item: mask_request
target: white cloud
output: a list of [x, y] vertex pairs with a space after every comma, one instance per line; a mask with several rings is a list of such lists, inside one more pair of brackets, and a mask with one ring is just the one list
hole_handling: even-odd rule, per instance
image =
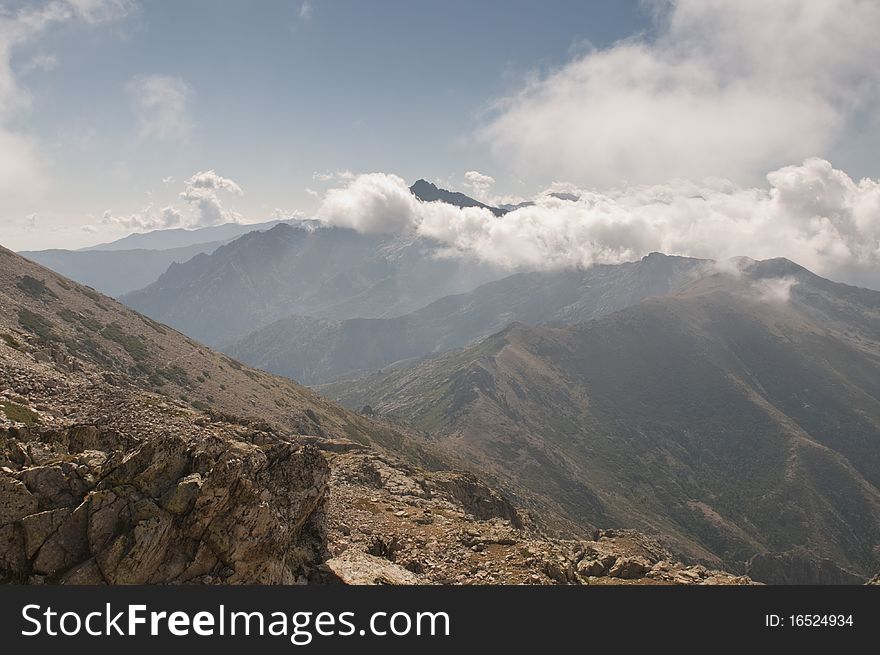
[[634, 260], [652, 251], [722, 260], [742, 255], [758, 259], [785, 256], [823, 275], [880, 288], [880, 180], [866, 179], [856, 182], [825, 160], [813, 159], [769, 173], [765, 187], [741, 187], [721, 178], [700, 183], [676, 181], [660, 185], [627, 186], [604, 191], [564, 186], [578, 200], [560, 199], [543, 192], [534, 198], [535, 205], [521, 208], [498, 218], [482, 208], [461, 209], [442, 203], [423, 203], [410, 194], [403, 178], [379, 173], [358, 176], [347, 186], [328, 191], [316, 215], [325, 222], [373, 233], [411, 232], [440, 241], [449, 253], [469, 254], [514, 269], [551, 269]]
[[329, 190], [323, 199], [319, 212], [319, 218], [334, 225], [353, 228], [364, 233], [399, 232], [413, 227], [419, 216], [421, 204], [409, 190], [404, 180], [398, 176], [381, 173], [357, 175], [346, 187]]
[[352, 171], [346, 170], [338, 170], [333, 172], [327, 171], [323, 172], [315, 171], [312, 175], [312, 179], [319, 182], [324, 183], [332, 181], [344, 181], [353, 179], [355, 175]]
[[184, 198], [191, 194], [207, 190], [211, 191], [224, 190], [236, 195], [243, 195], [241, 187], [231, 179], [220, 176], [213, 169], [211, 170], [198, 172], [185, 181], [186, 187], [184, 194]]
[[[244, 194], [241, 188], [234, 180], [219, 175], [213, 170], [199, 171], [184, 181], [184, 189], [178, 196], [183, 202], [177, 206], [171, 205], [157, 207], [152, 202], [139, 211], [131, 213], [118, 213], [108, 210], [103, 213], [99, 221], [102, 226], [120, 232], [140, 232], [163, 229], [178, 228], [191, 229], [210, 226], [231, 222], [243, 222], [242, 214], [223, 206], [222, 195], [238, 197]], [[163, 181], [170, 185], [174, 178], [164, 178]]]
[[759, 299], [765, 302], [772, 303], [786, 303], [790, 300], [792, 287], [798, 283], [796, 279], [791, 277], [786, 276], [781, 278], [769, 278], [756, 281], [752, 286], [755, 291], [759, 294]]
[[490, 188], [496, 182], [493, 177], [472, 170], [468, 171], [464, 174], [465, 180], [465, 184], [478, 199], [482, 200], [486, 198]]
[[[137, 232], [165, 229], [184, 226], [184, 218], [180, 211], [170, 206], [157, 209], [150, 204], [142, 210], [128, 215], [117, 215], [106, 209], [101, 218], [101, 223], [112, 228]], [[84, 226], [83, 230], [87, 227], [91, 228], [94, 226]]]
[[312, 3], [308, 0], [304, 0], [301, 5], [299, 10], [298, 15], [301, 20], [306, 20], [310, 19], [313, 11]]
[[763, 171], [828, 150], [842, 134], [852, 113], [876, 108], [880, 86], [880, 40], [875, 37], [880, 20], [880, 3], [860, 0], [773, 0], [673, 0], [653, 3], [657, 13], [657, 38], [628, 39], [605, 49], [591, 50], [559, 69], [531, 80], [521, 91], [496, 103], [496, 114], [480, 133], [500, 158], [514, 162], [521, 170], [602, 185], [661, 182], [677, 177], [700, 179], [708, 175], [726, 177], [744, 183], [755, 183]]
[[229, 222], [241, 222], [242, 216], [238, 213], [223, 206], [219, 196], [221, 192], [237, 196], [244, 195], [241, 187], [231, 179], [220, 176], [213, 170], [198, 172], [185, 181], [185, 189], [180, 195], [190, 206], [195, 212], [190, 221], [190, 225], [199, 227], [223, 224]]
[[137, 135], [139, 140], [156, 139], [162, 141], [187, 140], [191, 134], [193, 123], [190, 110], [193, 94], [192, 88], [179, 76], [154, 74], [135, 77], [126, 84], [126, 90], [129, 95], [137, 125]]
[[299, 210], [286, 210], [279, 208], [275, 208], [271, 213], [271, 218], [275, 220], [284, 220], [305, 219], [305, 214]]

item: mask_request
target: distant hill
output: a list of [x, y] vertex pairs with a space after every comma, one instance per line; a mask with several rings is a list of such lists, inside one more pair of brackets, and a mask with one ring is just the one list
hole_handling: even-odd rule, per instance
[[157, 230], [144, 233], [135, 233], [112, 242], [97, 245], [81, 249], [83, 251], [101, 250], [105, 251], [118, 250], [134, 250], [138, 249], [161, 250], [194, 246], [201, 244], [217, 242], [227, 242], [251, 231], [264, 231], [271, 228], [280, 223], [289, 222], [281, 220], [275, 220], [267, 222], [250, 224], [236, 223], [227, 223], [222, 225], [193, 229], [178, 228]]
[[192, 230], [180, 229], [159, 230], [141, 234], [133, 234], [116, 241], [75, 251], [60, 249], [37, 251], [24, 251], [19, 254], [74, 280], [116, 298], [154, 283], [173, 263], [183, 263], [198, 254], [214, 252], [221, 245], [249, 232], [269, 229], [282, 221], [273, 221], [266, 223], [247, 225], [234, 223]]
[[118, 297], [149, 285], [165, 272], [172, 263], [183, 263], [198, 254], [213, 252], [223, 242], [213, 242], [163, 250], [95, 250], [77, 251], [61, 250], [25, 251], [18, 254], [63, 275], [113, 297]]
[[[370, 405], [374, 410], [412, 422], [438, 442], [495, 475], [544, 517], [555, 516], [564, 530], [623, 522], [668, 536], [690, 556], [743, 571], [753, 555], [768, 555], [750, 565], [752, 574], [771, 581], [850, 580], [854, 572], [866, 580], [880, 563], [880, 293], [827, 281], [786, 260], [747, 262], [741, 275], [711, 274], [669, 296], [651, 299], [594, 320], [562, 328], [532, 327], [517, 323], [473, 346], [425, 360], [409, 367], [393, 367], [363, 378], [323, 387], [324, 392], [352, 407]], [[839, 570], [829, 571], [828, 558]]]
[[696, 279], [712, 264], [704, 260], [667, 256], [655, 253], [639, 261], [617, 265], [598, 265], [585, 270], [521, 273], [488, 283], [466, 293], [444, 297], [423, 308], [400, 317], [377, 319], [354, 318], [345, 320], [322, 319], [296, 316], [282, 319], [250, 334], [226, 349], [230, 354], [257, 367], [310, 384], [325, 382], [341, 376], [379, 369], [400, 360], [434, 354], [465, 346], [504, 328], [512, 322], [567, 324], [586, 320], [628, 307], [648, 298], [669, 293]]
[[223, 246], [210, 255], [199, 255], [184, 264], [174, 264], [153, 285], [123, 297], [126, 304], [213, 346], [229, 345], [252, 331], [292, 314], [338, 319], [357, 317], [388, 317], [408, 313], [437, 298], [465, 291], [506, 274], [502, 269], [470, 259], [437, 257], [438, 244], [408, 235], [401, 236], [367, 235], [350, 229], [324, 226], [280, 224], [268, 231], [251, 233]]

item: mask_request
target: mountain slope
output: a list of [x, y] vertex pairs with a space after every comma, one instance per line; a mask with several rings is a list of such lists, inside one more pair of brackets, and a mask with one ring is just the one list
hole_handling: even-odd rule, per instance
[[500, 330], [512, 322], [564, 324], [587, 320], [633, 305], [647, 298], [672, 292], [701, 275], [712, 264], [703, 260], [667, 256], [655, 253], [639, 261], [618, 265], [598, 265], [585, 270], [520, 273], [482, 285], [473, 291], [440, 299], [417, 311], [396, 318], [335, 320], [304, 317], [288, 317], [256, 331], [226, 349], [230, 354], [254, 366], [310, 384], [325, 382], [341, 376], [382, 368], [400, 360], [442, 352], [461, 347]]
[[22, 251], [20, 255], [80, 283], [90, 286], [100, 292], [115, 297], [143, 288], [158, 279], [172, 263], [182, 263], [201, 253], [211, 253], [224, 242], [212, 242], [164, 250], [102, 250], [70, 251], [66, 250]]
[[174, 265], [155, 283], [122, 299], [130, 306], [211, 345], [225, 345], [280, 318], [294, 314], [333, 318], [394, 316], [411, 311], [436, 298], [466, 290], [503, 275], [500, 269], [474, 261], [435, 257], [435, 244], [411, 236], [395, 237], [362, 234], [350, 229], [326, 227], [315, 224], [294, 225], [281, 224], [266, 232], [248, 234], [208, 255], [200, 255], [183, 264]]
[[754, 554], [792, 552], [814, 562], [826, 558], [866, 577], [877, 568], [880, 548], [880, 294], [826, 281], [783, 259], [747, 264], [742, 276], [712, 275], [669, 297], [651, 300], [593, 321], [564, 328], [533, 328], [518, 323], [472, 347], [421, 362], [412, 368], [386, 371], [355, 381], [325, 387], [327, 394], [352, 405], [369, 404], [380, 412], [397, 415], [430, 432], [437, 441], [495, 474], [525, 501], [569, 527], [619, 523], [626, 515], [628, 524], [671, 536], [678, 548], [694, 557], [742, 569]]
[[[251, 369], [194, 341], [168, 327], [144, 317], [114, 301], [24, 259], [0, 247], [0, 332], [7, 354], [14, 355], [16, 351], [73, 372], [85, 368], [111, 376], [118, 374], [144, 390], [155, 392], [198, 409], [212, 407], [236, 416], [255, 417], [276, 427], [301, 434], [354, 439], [366, 443], [384, 441], [389, 444], [401, 444], [405, 441], [401, 435], [326, 401], [315, 393], [288, 380]], [[412, 454], [418, 461], [417, 447]]]

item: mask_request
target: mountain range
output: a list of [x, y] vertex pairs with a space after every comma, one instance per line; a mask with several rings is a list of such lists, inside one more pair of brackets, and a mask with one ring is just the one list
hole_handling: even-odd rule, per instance
[[350, 412], [287, 380], [249, 368], [123, 306], [109, 298], [0, 248], [0, 583], [88, 585], [117, 584], [522, 584], [749, 584], [749, 579], [677, 561], [657, 540], [631, 530], [603, 530], [581, 539], [559, 539], [548, 535], [495, 488], [473, 473], [448, 468], [460, 460], [441, 453], [409, 431]]
[[220, 246], [250, 231], [263, 231], [276, 225], [281, 221], [273, 221], [268, 223], [246, 225], [234, 223], [192, 230], [178, 229], [158, 230], [141, 234], [133, 234], [113, 242], [102, 244], [79, 250], [54, 249], [38, 251], [24, 251], [19, 254], [79, 282], [113, 297], [118, 297], [149, 285], [161, 276], [172, 263], [182, 263], [201, 253], [211, 253]]
[[[97, 401], [78, 390], [74, 402], [89, 405], [88, 421], [100, 423], [100, 406], [117, 398], [170, 408], [148, 418], [155, 429], [184, 431], [205, 422], [226, 440], [242, 415], [323, 450], [337, 487], [326, 538], [309, 532], [317, 543], [307, 577], [340, 555], [335, 572], [379, 554], [386, 562], [369, 561], [395, 580], [425, 574], [435, 581], [464, 581], [468, 552], [446, 564], [457, 573], [448, 580], [436, 561], [462, 545], [444, 542], [427, 560], [415, 545], [395, 560], [390, 531], [416, 545], [430, 516], [421, 500], [426, 489], [438, 489], [467, 520], [505, 522], [500, 540], [518, 542], [540, 533], [541, 576], [570, 583], [630, 571], [666, 577], [667, 559], [642, 532], [684, 559], [772, 583], [849, 583], [865, 581], [880, 567], [880, 293], [828, 281], [786, 259], [711, 261], [653, 253], [635, 262], [553, 271], [511, 271], [467, 257], [449, 257], [437, 243], [411, 235], [375, 235], [306, 220], [267, 225], [185, 259], [182, 252], [153, 283], [121, 297], [128, 308], [7, 252], [0, 250], [3, 354], [17, 382], [1, 394], [17, 419], [38, 416], [45, 426], [77, 415], [65, 393], [52, 395], [52, 385], [81, 390], [81, 378], [94, 385]], [[574, 539], [576, 552], [598, 553], [596, 541], [622, 539], [643, 559], [629, 569], [561, 555]], [[132, 252], [171, 258], [173, 249], [90, 251], [96, 275], [113, 276]], [[485, 204], [420, 180], [410, 190], [424, 202], [446, 202], [468, 208]], [[161, 244], [200, 249], [175, 232], [131, 238], [121, 246]], [[34, 396], [26, 381], [48, 367], [60, 376]], [[496, 580], [533, 581], [518, 566], [491, 573]], [[150, 441], [146, 429], [127, 422], [142, 448]], [[40, 432], [43, 442], [54, 442], [58, 432]], [[489, 208], [501, 221], [507, 208]], [[126, 453], [117, 443], [110, 460]]]
[[829, 282], [785, 259], [742, 263], [736, 274], [713, 272], [664, 297], [651, 298], [606, 316], [564, 327], [538, 327], [515, 323], [473, 346], [324, 387], [322, 392], [352, 407], [365, 406], [423, 429], [436, 444], [458, 453], [495, 476], [522, 502], [566, 531], [621, 522], [668, 536], [687, 555], [742, 571], [760, 554], [759, 574], [772, 579], [769, 562], [782, 554], [811, 562], [814, 568], [800, 580], [817, 581], [825, 559], [837, 563], [837, 582], [872, 573], [880, 562], [880, 293]]
[[297, 316], [285, 318], [254, 332], [224, 350], [254, 366], [310, 384], [323, 383], [338, 377], [382, 368], [399, 361], [460, 348], [496, 332], [517, 321], [533, 324], [568, 324], [593, 318], [636, 304], [648, 298], [669, 293], [698, 278], [713, 263], [703, 260], [666, 256], [656, 253], [639, 261], [616, 265], [599, 265], [586, 269], [518, 273], [484, 284], [469, 292], [445, 297], [413, 312], [393, 318], [356, 318], [344, 320], [322, 319]]

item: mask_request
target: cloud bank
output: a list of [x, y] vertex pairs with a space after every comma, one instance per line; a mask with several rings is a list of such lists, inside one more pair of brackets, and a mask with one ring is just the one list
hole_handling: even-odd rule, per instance
[[[185, 208], [171, 205], [160, 207], [149, 204], [140, 211], [130, 214], [116, 214], [106, 209], [99, 223], [116, 229], [139, 232], [180, 227], [189, 229], [212, 226], [232, 222], [242, 222], [241, 214], [224, 206], [220, 196], [240, 196], [244, 194], [241, 188], [234, 180], [219, 175], [213, 170], [197, 172], [184, 182], [184, 190], [178, 195], [186, 204]], [[85, 226], [94, 230], [94, 225]]]
[[479, 134], [501, 160], [512, 162], [519, 171], [539, 172], [549, 179], [571, 179], [601, 186], [660, 182], [677, 177], [692, 179], [719, 176], [747, 184], [757, 183], [762, 172], [829, 150], [854, 116], [876, 110], [880, 93], [880, 41], [875, 34], [880, 21], [880, 3], [868, 0], [772, 0], [654, 0], [656, 37], [624, 40], [609, 48], [590, 51], [557, 70], [535, 77], [516, 94], [496, 102], [495, 113]]
[[880, 182], [870, 179], [855, 181], [823, 159], [811, 158], [799, 165], [782, 167], [768, 174], [764, 187], [743, 187], [722, 179], [699, 183], [676, 181], [659, 185], [631, 185], [603, 191], [565, 187], [574, 192], [562, 198], [545, 191], [534, 199], [534, 204], [495, 218], [489, 210], [421, 202], [409, 192], [406, 182], [398, 176], [378, 173], [357, 176], [346, 186], [328, 191], [317, 213], [322, 222], [370, 233], [411, 233], [441, 242], [445, 255], [467, 254], [513, 269], [554, 269], [635, 260], [652, 251], [714, 259], [747, 256], [757, 259], [784, 256], [831, 278], [880, 288]]

